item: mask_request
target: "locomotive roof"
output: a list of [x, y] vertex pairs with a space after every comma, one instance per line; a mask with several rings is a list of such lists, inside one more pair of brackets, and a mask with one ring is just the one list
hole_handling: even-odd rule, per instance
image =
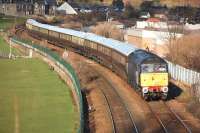
[[133, 52], [138, 49], [138, 48], [134, 46], [131, 44], [126, 43], [115, 40], [110, 38], [106, 38], [92, 33], [88, 33], [80, 31], [73, 30], [64, 28], [56, 27], [58, 26], [53, 26], [46, 24], [42, 24], [32, 19], [28, 19], [27, 22], [28, 23], [29, 23], [36, 26], [41, 27], [46, 29], [51, 30], [65, 34], [69, 34], [70, 35], [79, 37], [85, 39], [101, 44], [105, 46], [113, 49], [117, 51], [126, 56], [128, 56]]
[[142, 49], [135, 51], [131, 57], [133, 57], [135, 63], [140, 64], [145, 62], [146, 61], [152, 61], [152, 58], [155, 63], [156, 59], [158, 61], [161, 63], [166, 63], [163, 59], [156, 55], [152, 53], [148, 52], [144, 50], [140, 50]]

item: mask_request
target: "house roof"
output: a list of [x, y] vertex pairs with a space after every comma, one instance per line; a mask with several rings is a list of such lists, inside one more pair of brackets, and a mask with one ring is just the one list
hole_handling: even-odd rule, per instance
[[160, 19], [156, 18], [150, 18], [145, 21], [149, 22], [160, 22]]
[[64, 11], [66, 15], [67, 14], [77, 14], [77, 12], [66, 2], [64, 2], [61, 6], [56, 9], [58, 11]]

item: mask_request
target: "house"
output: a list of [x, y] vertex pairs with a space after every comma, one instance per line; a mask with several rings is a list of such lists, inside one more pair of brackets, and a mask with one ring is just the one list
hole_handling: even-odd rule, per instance
[[188, 30], [200, 30], [200, 24], [192, 24], [186, 23], [185, 25], [185, 29]]
[[139, 18], [143, 19], [147, 19], [151, 17], [150, 13], [148, 12], [141, 12]]
[[55, 0], [1, 0], [0, 3], [0, 13], [7, 14], [5, 15], [20, 16], [24, 16], [36, 14], [44, 15], [45, 14], [54, 14], [55, 8], [57, 5], [57, 1]]
[[16, 16], [21, 16], [32, 15], [33, 13], [33, 4], [31, 0], [27, 1], [29, 0], [25, 1], [21, 0], [22, 1], [14, 0], [2, 0], [0, 6], [0, 13], [2, 13], [7, 15]]
[[162, 13], [155, 13], [154, 16], [155, 18], [164, 19], [162, 20], [167, 20], [167, 18], [166, 14]]
[[47, 14], [48, 15], [53, 15], [55, 14], [55, 10], [57, 6], [57, 1], [55, 0], [38, 0], [34, 2], [34, 14], [41, 15]]
[[148, 28], [163, 29], [167, 29], [168, 28], [167, 23], [168, 22], [162, 21], [158, 18], [149, 18], [145, 21], [137, 21], [136, 24], [136, 28], [143, 28], [141, 29]]
[[64, 2], [61, 6], [56, 9], [57, 12], [65, 15], [67, 14], [72, 15], [77, 15], [77, 12], [66, 2]]

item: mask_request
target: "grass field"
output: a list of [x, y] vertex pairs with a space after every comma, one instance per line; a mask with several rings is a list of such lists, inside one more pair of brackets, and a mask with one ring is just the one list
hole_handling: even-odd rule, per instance
[[0, 29], [3, 29], [4, 31], [8, 29], [13, 27], [15, 23], [16, 24], [19, 24], [25, 22], [26, 18], [17, 18], [9, 16], [0, 16]]
[[[3, 53], [8, 55], [10, 50], [9, 46], [4, 39], [0, 36], [0, 53]], [[21, 55], [20, 51], [12, 47], [12, 54], [15, 55]]]
[[69, 133], [76, 132], [78, 124], [78, 114], [72, 101], [71, 95], [69, 89], [62, 80], [61, 81], [55, 72], [50, 70], [48, 65], [38, 59], [18, 59], [14, 60], [2, 59], [0, 61], [0, 126], [0, 133]]
[[0, 52], [9, 53], [9, 45], [6, 44], [6, 43], [0, 35]]

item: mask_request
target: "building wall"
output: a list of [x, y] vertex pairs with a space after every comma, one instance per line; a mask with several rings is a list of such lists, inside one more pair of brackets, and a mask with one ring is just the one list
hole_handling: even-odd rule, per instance
[[127, 42], [137, 46], [138, 47], [144, 49], [148, 48], [147, 47], [152, 50], [153, 48], [154, 50], [155, 44], [155, 40], [154, 40], [150, 38], [146, 38], [138, 37], [129, 35], [126, 37], [127, 41], [126, 39]]
[[[169, 32], [159, 31], [154, 31], [142, 29], [128, 29], [125, 36], [125, 39], [127, 42], [137, 46], [140, 48], [145, 49], [148, 47], [149, 50], [154, 52], [163, 57], [166, 56], [166, 55], [168, 51], [168, 47], [167, 45], [170, 37], [170, 33]], [[174, 35], [178, 38], [179, 38], [183, 36], [183, 34], [179, 34], [177, 33]]]
[[147, 48], [151, 51], [157, 53], [159, 56], [164, 57], [165, 57], [168, 52], [168, 48], [167, 45], [156, 45], [156, 41], [155, 40], [151, 38], [147, 38], [137, 37], [131, 35], [127, 35], [129, 36], [126, 36], [126, 40], [127, 42], [136, 46], [139, 48], [143, 49], [147, 49]]
[[0, 4], [0, 13], [2, 13], [6, 15], [17, 16], [26, 16], [35, 14], [40, 15], [48, 14], [53, 15], [55, 14], [55, 5], [48, 6], [48, 8], [43, 4], [39, 4], [35, 5], [37, 4], [26, 3], [22, 3], [18, 4], [19, 3], [11, 3], [13, 4], [8, 3], [4, 4], [6, 3], [2, 4]]
[[168, 27], [168, 26], [167, 22], [153, 22], [141, 21], [137, 21], [136, 24], [136, 28], [152, 28], [167, 29]]
[[15, 15], [17, 11], [16, 6], [16, 4], [0, 4], [0, 13], [7, 14], [5, 15], [10, 15], [14, 16]]
[[17, 16], [25, 16], [33, 14], [33, 6], [30, 4], [18, 4], [14, 3], [12, 4], [0, 4], [0, 13], [2, 13], [6, 15]]
[[128, 36], [125, 37], [125, 40], [129, 43], [133, 44], [139, 47], [143, 47], [142, 42], [142, 38], [141, 37], [137, 37], [128, 35]]
[[43, 5], [45, 4], [40, 4], [36, 3], [34, 5], [34, 14], [37, 15], [45, 15], [43, 14], [55, 15], [56, 7], [55, 5], [47, 6]]
[[177, 33], [171, 33], [167, 31], [152, 30], [142, 29], [128, 29], [126, 33], [127, 36], [130, 36], [139, 37], [143, 39], [147, 39], [151, 42], [155, 43], [157, 45], [163, 45], [167, 44], [170, 38], [170, 37], [175, 36], [177, 38], [179, 38], [183, 36], [183, 34]]

